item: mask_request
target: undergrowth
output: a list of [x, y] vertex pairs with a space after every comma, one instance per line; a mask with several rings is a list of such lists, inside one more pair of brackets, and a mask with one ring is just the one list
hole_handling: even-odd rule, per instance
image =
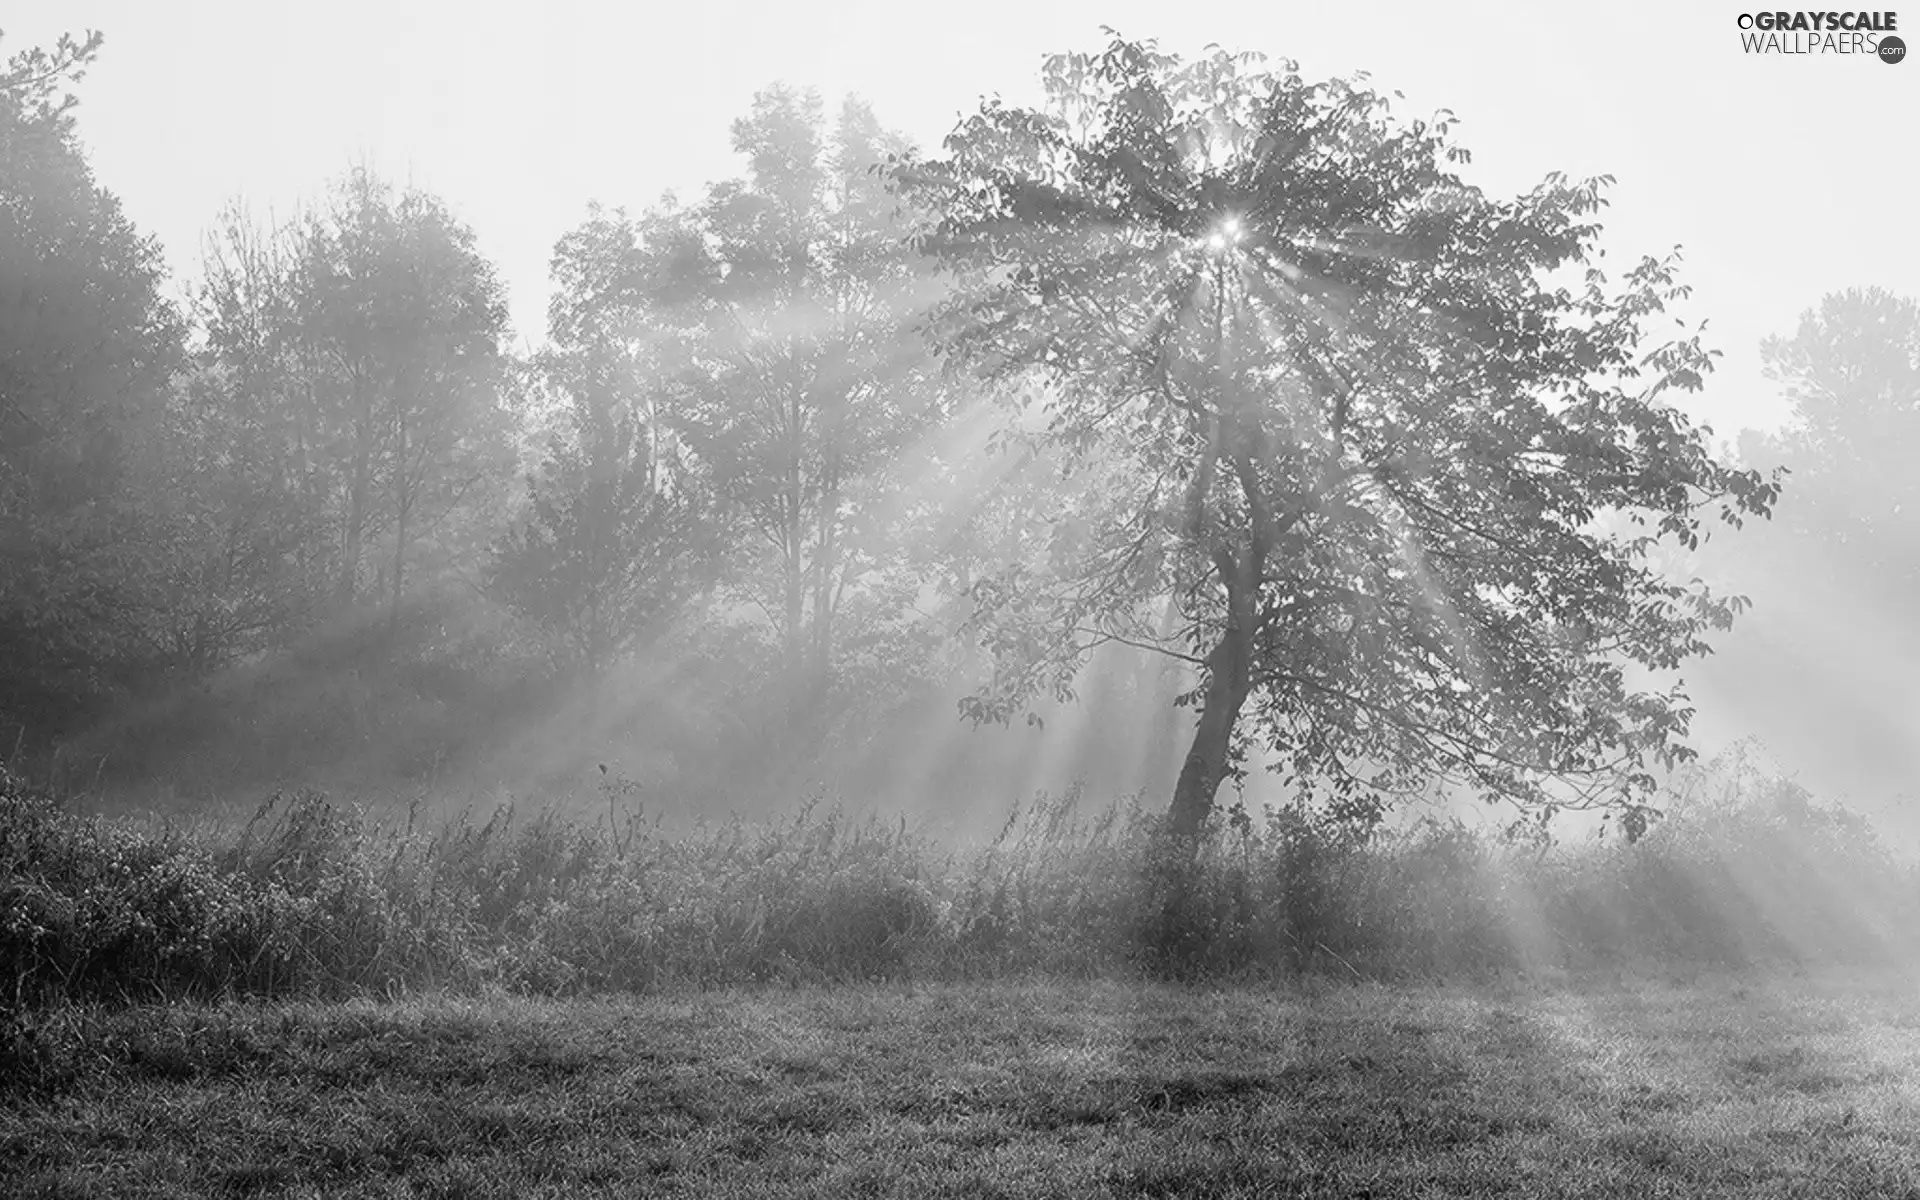
[[1168, 852], [1154, 812], [1135, 800], [1091, 809], [1070, 793], [1018, 807], [991, 844], [957, 849], [896, 825], [813, 806], [771, 823], [734, 821], [673, 837], [613, 804], [597, 823], [508, 808], [427, 828], [382, 823], [313, 792], [276, 793], [238, 830], [142, 828], [79, 815], [11, 777], [0, 776], [0, 998], [17, 1058], [37, 1013], [61, 1006], [196, 998], [385, 995], [423, 989], [565, 994], [750, 983], [1062, 975], [1242, 976], [1314, 971], [1373, 979], [1665, 962], [1726, 965], [1880, 961], [1912, 950], [1920, 919], [1920, 875], [1890, 854], [1865, 822], [1780, 780], [1745, 779], [1712, 795], [1681, 796], [1643, 838], [1556, 845], [1492, 837], [1454, 821], [1428, 820], [1393, 830], [1295, 808], [1223, 814], [1196, 855]]

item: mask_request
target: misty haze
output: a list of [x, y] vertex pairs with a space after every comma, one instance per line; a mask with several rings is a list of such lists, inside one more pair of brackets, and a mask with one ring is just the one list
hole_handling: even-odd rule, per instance
[[1920, 631], [1920, 272], [1909, 145], [1920, 107], [1898, 15], [1395, 5], [1359, 16], [1231, 7], [1179, 16], [1137, 3], [990, 4], [922, 14], [857, 3], [681, 13], [588, 6], [285, 9], [32, 0], [0, 20], [0, 1186], [6, 1196], [1920, 1196]]

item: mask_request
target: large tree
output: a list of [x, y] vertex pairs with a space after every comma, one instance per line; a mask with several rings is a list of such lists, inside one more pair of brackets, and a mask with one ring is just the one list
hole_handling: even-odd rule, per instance
[[[1054, 523], [1054, 552], [975, 585], [978, 623], [999, 658], [992, 687], [971, 702], [975, 717], [1004, 720], [1045, 690], [1066, 692], [1090, 649], [1116, 639], [1181, 658], [1197, 672], [1198, 725], [1171, 801], [1171, 827], [1194, 834], [1252, 738], [1305, 785], [1389, 794], [1448, 779], [1535, 809], [1633, 803], [1654, 765], [1681, 757], [1690, 711], [1676, 682], [1643, 680], [1706, 650], [1705, 633], [1728, 625], [1741, 602], [1667, 580], [1644, 557], [1658, 539], [1695, 543], [1714, 512], [1729, 522], [1768, 510], [1776, 485], [1719, 463], [1672, 398], [1698, 388], [1712, 358], [1695, 333], [1654, 336], [1664, 305], [1683, 294], [1671, 261], [1642, 260], [1615, 283], [1596, 264], [1603, 183], [1550, 178], [1526, 195], [1498, 200], [1461, 181], [1450, 118], [1400, 123], [1383, 97], [1353, 82], [1306, 83], [1293, 67], [1217, 52], [1191, 62], [1117, 39], [1103, 53], [1049, 59], [1043, 109], [989, 103], [954, 130], [943, 158], [910, 168], [922, 196], [946, 214], [929, 243], [963, 285], [941, 322], [945, 346], [971, 372], [1042, 384], [1048, 438], [1082, 464], [1083, 500]], [[1621, 515], [1641, 536], [1607, 536], [1598, 518]]]
[[198, 681], [242, 655], [275, 647], [312, 612], [317, 595], [303, 561], [327, 533], [322, 514], [308, 504], [296, 482], [286, 479], [286, 450], [236, 378], [219, 366], [201, 366], [177, 378], [163, 421], [143, 448], [137, 479], [143, 508], [122, 549], [123, 561], [142, 560], [140, 595], [130, 614], [149, 646], [149, 683]]
[[160, 292], [164, 274], [159, 246], [132, 227], [115, 198], [95, 181], [76, 135], [72, 99], [65, 90], [92, 61], [102, 42], [96, 35], [14, 55], [0, 73], [0, 663], [0, 717], [34, 725], [38, 735], [81, 718], [92, 702], [115, 690], [146, 655], [136, 616], [144, 593], [141, 558], [130, 544], [146, 523], [138, 485], [142, 461], [165, 422], [170, 377], [182, 359], [182, 323]]
[[201, 332], [195, 389], [205, 424], [227, 441], [206, 481], [237, 490], [246, 509], [275, 508], [277, 528], [297, 535], [287, 566], [302, 596], [294, 606], [302, 617], [318, 611], [336, 590], [341, 572], [334, 483], [324, 411], [331, 375], [323, 346], [308, 334], [308, 315], [301, 309], [306, 290], [301, 271], [308, 225], [262, 221], [237, 204], [227, 207], [203, 243], [202, 278], [195, 293], [197, 326]]

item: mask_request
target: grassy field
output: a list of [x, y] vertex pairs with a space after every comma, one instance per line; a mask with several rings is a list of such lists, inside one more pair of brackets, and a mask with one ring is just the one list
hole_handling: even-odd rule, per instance
[[30, 1091], [8, 1090], [0, 1114], [0, 1194], [21, 1197], [178, 1196], [1559, 1196], [1920, 1197], [1920, 993], [1912, 976], [1828, 976], [1774, 979], [1590, 980], [1455, 987], [1300, 986], [1205, 988], [1107, 982], [773, 989], [603, 1001], [420, 999], [391, 1003], [174, 1006], [72, 1016], [61, 1065]]

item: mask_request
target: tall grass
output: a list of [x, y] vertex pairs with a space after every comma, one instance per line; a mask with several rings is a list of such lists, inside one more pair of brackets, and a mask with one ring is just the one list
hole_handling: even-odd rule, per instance
[[616, 783], [597, 822], [506, 808], [429, 827], [378, 823], [315, 792], [275, 793], [241, 829], [144, 828], [79, 816], [13, 778], [0, 775], [0, 1003], [20, 1013], [59, 1004], [201, 997], [384, 994], [426, 987], [552, 994], [759, 982], [1048, 974], [1246, 975], [1315, 971], [1372, 978], [1631, 963], [1875, 962], [1914, 951], [1920, 919], [1920, 874], [1890, 853], [1865, 822], [1778, 779], [1747, 778], [1674, 796], [1668, 817], [1637, 842], [1517, 843], [1433, 818], [1397, 829], [1360, 825], [1299, 808], [1224, 813], [1197, 855], [1167, 853], [1155, 811], [1136, 801], [1091, 808], [1077, 794], [1035, 798], [987, 846], [946, 846], [899, 825], [812, 806], [771, 823], [728, 822], [676, 837], [621, 811]]

